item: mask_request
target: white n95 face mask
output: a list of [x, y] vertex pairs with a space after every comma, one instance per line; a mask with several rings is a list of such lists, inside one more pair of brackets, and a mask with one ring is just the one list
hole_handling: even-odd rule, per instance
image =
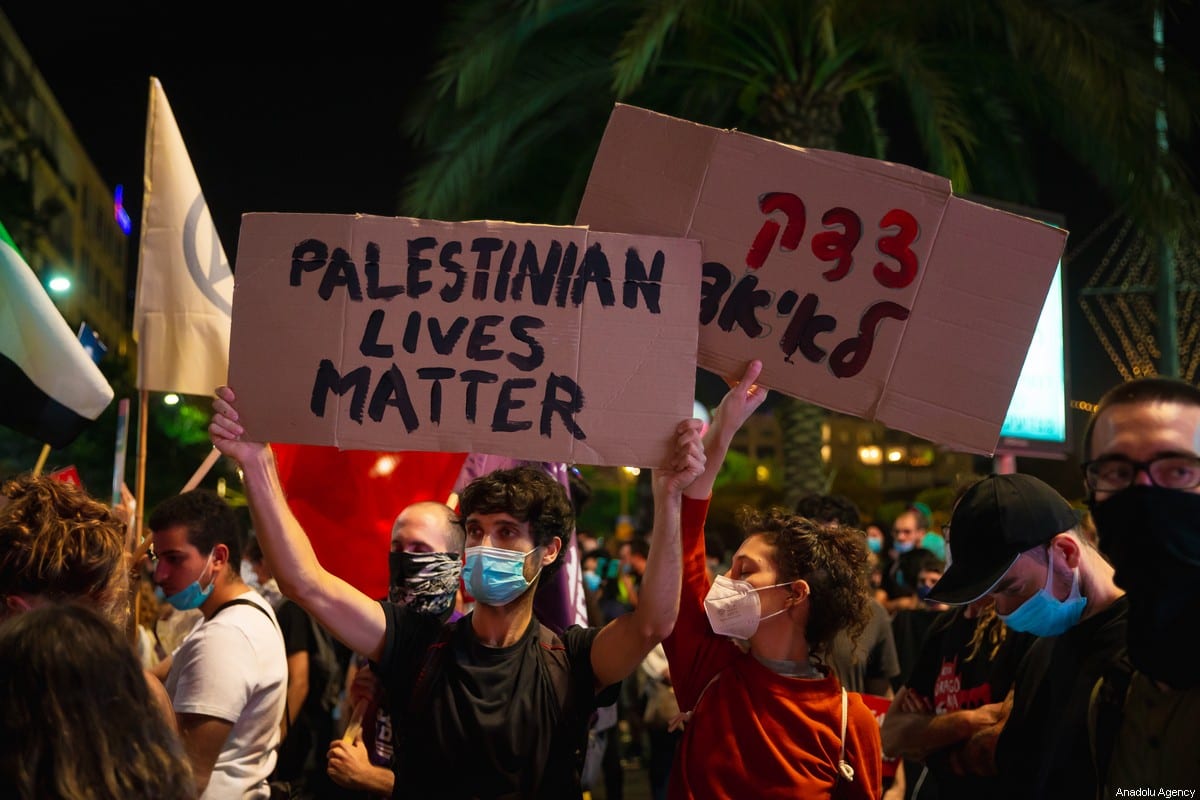
[[755, 634], [762, 620], [771, 618], [786, 611], [786, 607], [762, 618], [758, 591], [789, 585], [791, 581], [759, 588], [753, 587], [748, 581], [731, 579], [718, 574], [705, 599], [704, 604], [711, 628], [718, 635], [739, 639], [749, 639]]

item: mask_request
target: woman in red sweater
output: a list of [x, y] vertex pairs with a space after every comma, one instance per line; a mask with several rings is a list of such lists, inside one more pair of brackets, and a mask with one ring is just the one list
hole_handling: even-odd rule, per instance
[[735, 432], [765, 400], [766, 390], [755, 385], [762, 364], [754, 360], [720, 404], [705, 438], [707, 469], [684, 493], [682, 516], [683, 581], [678, 619], [672, 635], [664, 641], [672, 680], [685, 726], [672, 773], [669, 794], [672, 800], [689, 798], [731, 800], [782, 798], [879, 798], [881, 794], [881, 749], [878, 723], [857, 694], [847, 694], [831, 671], [814, 658], [843, 627], [856, 636], [868, 619], [868, 551], [862, 533], [845, 527], [820, 525], [779, 509], [748, 515], [744, 524], [747, 537], [733, 558], [731, 569], [710, 586], [707, 576], [703, 527], [712, 486]]

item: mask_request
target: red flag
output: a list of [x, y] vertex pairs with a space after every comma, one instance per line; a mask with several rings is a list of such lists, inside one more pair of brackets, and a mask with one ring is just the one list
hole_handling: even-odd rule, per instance
[[388, 553], [393, 522], [400, 511], [411, 503], [421, 501], [445, 502], [453, 489], [466, 455], [462, 453], [340, 451], [333, 447], [273, 444], [280, 479], [291, 509], [307, 533], [322, 565], [371, 597], [386, 597], [388, 586]]
[[64, 482], [73, 484], [80, 489], [84, 488], [82, 481], [77, 469], [73, 464], [53, 472], [49, 474], [49, 477]]

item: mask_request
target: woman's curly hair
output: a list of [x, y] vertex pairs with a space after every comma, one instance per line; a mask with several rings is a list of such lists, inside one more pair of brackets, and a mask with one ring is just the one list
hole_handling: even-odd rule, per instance
[[38, 595], [57, 601], [87, 599], [107, 618], [122, 628], [129, 614], [124, 523], [106, 506], [75, 485], [47, 477], [23, 476], [7, 481], [0, 489], [7, 501], [0, 509], [0, 598], [17, 594]]
[[863, 532], [845, 525], [818, 523], [777, 507], [764, 512], [744, 507], [739, 514], [739, 522], [746, 537], [758, 535], [774, 549], [774, 560], [780, 581], [806, 580], [810, 588], [809, 613], [805, 636], [811, 652], [822, 653], [841, 629], [856, 641], [870, 619], [869, 554]]

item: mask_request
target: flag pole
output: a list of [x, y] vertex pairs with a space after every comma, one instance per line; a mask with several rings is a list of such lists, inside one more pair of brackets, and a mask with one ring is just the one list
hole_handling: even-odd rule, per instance
[[192, 490], [196, 488], [215, 464], [220, 456], [220, 451], [214, 446], [204, 460], [181, 490], [181, 494]]
[[40, 476], [51, 450], [51, 445], [47, 443], [43, 444], [43, 445], [32, 472], [32, 476], [36, 478], [36, 477]]
[[139, 389], [139, 419], [136, 486], [136, 503], [135, 510], [136, 520], [134, 542], [138, 544], [138, 553], [143, 555], [149, 544], [149, 536], [143, 542], [143, 510], [145, 506], [145, 476], [148, 418], [149, 412], [148, 389]]

